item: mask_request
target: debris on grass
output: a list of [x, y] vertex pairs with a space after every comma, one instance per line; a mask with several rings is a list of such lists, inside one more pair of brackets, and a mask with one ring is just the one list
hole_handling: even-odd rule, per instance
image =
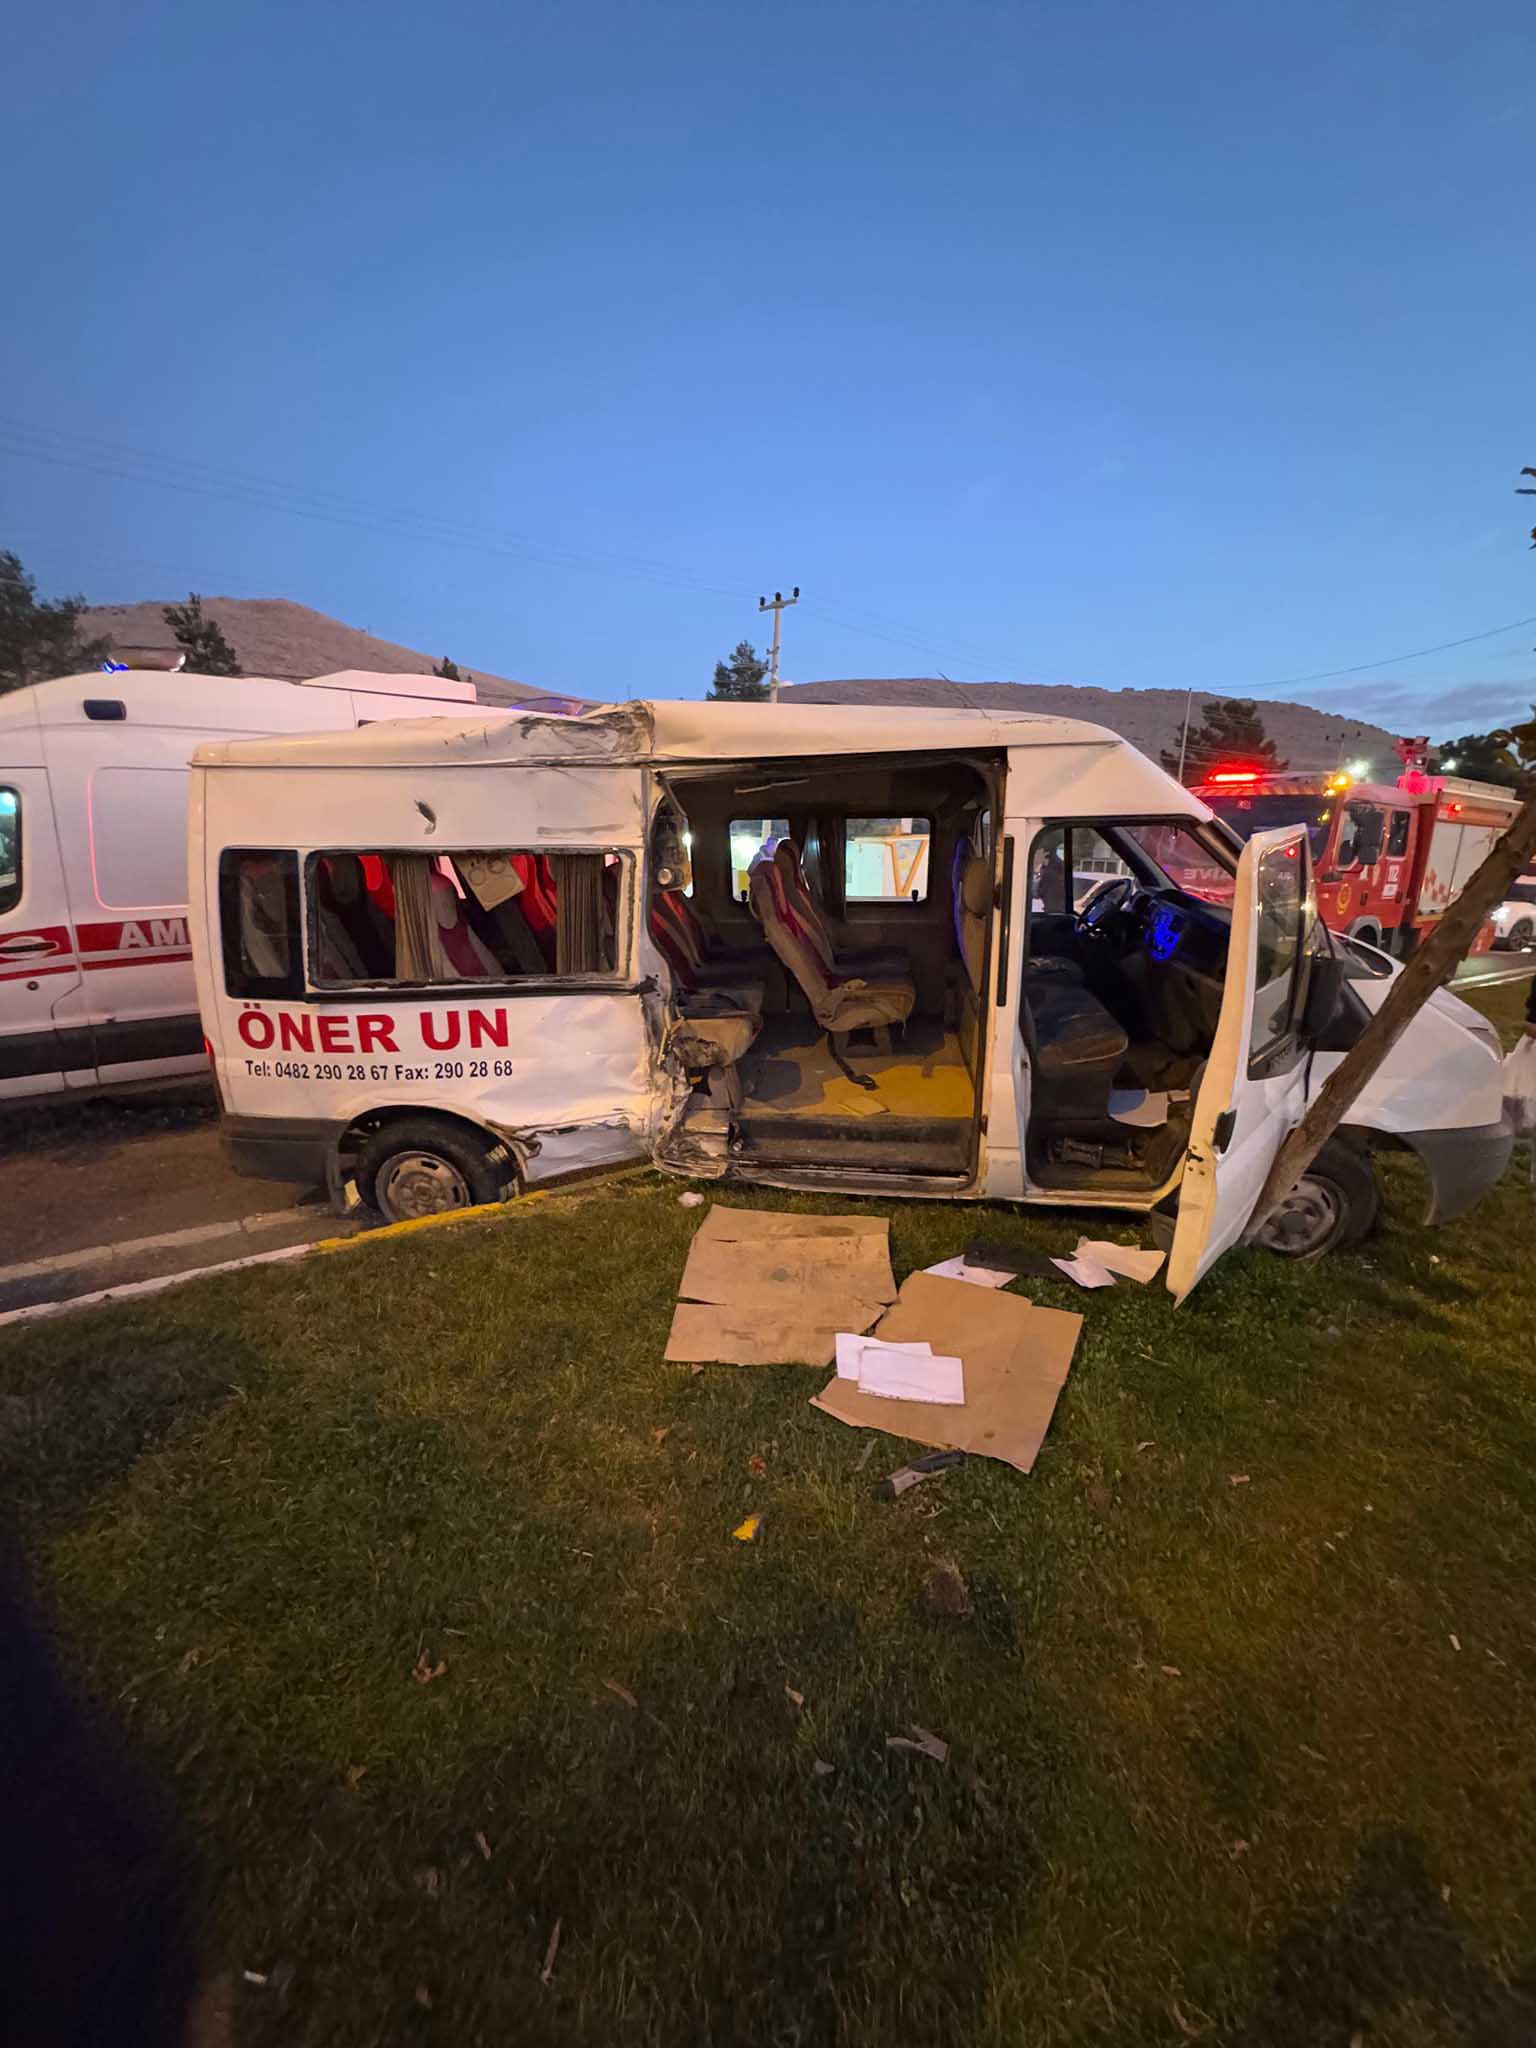
[[562, 1922], [558, 1917], [554, 1923], [548, 1943], [540, 1976], [541, 1981], [546, 1987], [551, 1984], [560, 1943]]
[[1238, 1839], [1230, 1844], [1229, 1853], [1235, 1859], [1239, 1858], [1249, 1851], [1251, 1844], [1245, 1839]]
[[1246, 1473], [1229, 1474], [1229, 1486], [1234, 1487], [1250, 1484], [1250, 1476]]
[[441, 1873], [436, 1867], [425, 1867], [416, 1871], [414, 1881], [416, 1888], [424, 1893], [429, 1899], [435, 1899], [439, 1894]]
[[1156, 1440], [1142, 1440], [1136, 1444], [1134, 1453], [1139, 1455], [1144, 1450], [1155, 1447]]
[[947, 1758], [949, 1744], [935, 1734], [913, 1723], [908, 1735], [887, 1735], [886, 1748], [926, 1755], [943, 1764]]
[[429, 1988], [424, 1985], [419, 1985], [415, 1988], [414, 1997], [415, 2003], [424, 2010], [431, 2010], [433, 2006], [433, 2000]]
[[604, 1687], [630, 1709], [636, 1709], [638, 1704], [636, 1696], [626, 1687], [611, 1677], [606, 1677], [601, 1681]]
[[1449, 1635], [1449, 1640], [1454, 1650], [1459, 1653], [1462, 1647], [1459, 1636], [1454, 1632]]
[[1077, 1245], [1073, 1258], [1079, 1261], [1089, 1261], [1117, 1276], [1145, 1284], [1155, 1277], [1163, 1265], [1166, 1253], [1160, 1250], [1149, 1250], [1129, 1246], [1113, 1241], [1082, 1238]]
[[805, 1701], [804, 1694], [785, 1683], [784, 1691], [787, 1698], [797, 1710], [804, 1707]]
[[754, 1513], [747, 1516], [732, 1532], [734, 1539], [743, 1543], [752, 1543], [756, 1538], [762, 1524], [763, 1516]]
[[861, 1471], [866, 1467], [878, 1441], [877, 1437], [871, 1434], [857, 1463], [856, 1470]]
[[765, 1461], [760, 1455], [754, 1454], [748, 1458], [748, 1469], [750, 1474], [755, 1477], [767, 1477], [767, 1466]]
[[487, 1862], [492, 1861], [493, 1851], [484, 1831], [477, 1829], [474, 1833], [473, 1839], [483, 1859]]
[[653, 1443], [660, 1445], [670, 1433], [672, 1425], [653, 1427], [652, 1434]]
[[361, 1764], [355, 1764], [347, 1767], [345, 1774], [346, 1782], [349, 1788], [355, 1790], [363, 1777], [367, 1774], [368, 1766]]
[[951, 1469], [965, 1461], [966, 1452], [956, 1449], [931, 1452], [894, 1471], [876, 1485], [875, 1497], [886, 1500], [894, 1500], [927, 1478]]
[[1181, 1668], [1165, 1664], [1160, 1667], [1163, 1674], [1172, 1677], [1177, 1678], [1182, 1677], [1182, 1673]]
[[828, 1761], [818, 1758], [813, 1761], [813, 1774], [819, 1777], [824, 1777], [834, 1774], [835, 1767]]
[[950, 1560], [941, 1563], [929, 1574], [918, 1597], [918, 1606], [921, 1612], [931, 1618], [943, 1620], [965, 1620], [971, 1617], [973, 1609], [969, 1588], [959, 1568]]
[[430, 1659], [429, 1653], [423, 1650], [418, 1657], [412, 1669], [412, 1677], [419, 1685], [428, 1685], [446, 1673], [448, 1667], [446, 1661], [440, 1660], [434, 1665]]
[[705, 1198], [702, 1194], [694, 1191], [686, 1191], [678, 1197], [678, 1205], [685, 1208], [695, 1208], [703, 1205]]

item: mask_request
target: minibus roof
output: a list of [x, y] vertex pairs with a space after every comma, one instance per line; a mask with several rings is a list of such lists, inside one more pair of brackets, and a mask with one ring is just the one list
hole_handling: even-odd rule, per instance
[[1019, 746], [1093, 746], [1134, 753], [1125, 740], [1103, 727], [1070, 718], [997, 710], [640, 699], [567, 718], [534, 713], [509, 718], [447, 717], [379, 721], [345, 732], [281, 736], [205, 744], [193, 758], [202, 767], [348, 768], [603, 764], [665, 765], [826, 755], [988, 751]]

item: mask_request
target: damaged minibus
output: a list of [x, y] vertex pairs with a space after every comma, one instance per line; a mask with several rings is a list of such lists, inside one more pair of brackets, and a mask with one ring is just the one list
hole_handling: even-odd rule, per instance
[[[875, 1196], [984, 1199], [1150, 1213], [1171, 1247], [1167, 1284], [1181, 1298], [1225, 1249], [1244, 1237], [1276, 1149], [1390, 985], [1391, 963], [1329, 935], [1316, 917], [1305, 828], [1269, 830], [1242, 844], [1193, 796], [1112, 731], [1065, 718], [993, 711], [652, 701], [579, 715], [386, 721], [355, 732], [210, 744], [195, 755], [190, 796], [192, 927], [198, 987], [233, 1162], [243, 1170], [319, 1182], [396, 1220], [495, 1199], [558, 1177], [639, 1158], [696, 1178]], [[1373, 1148], [1409, 1148], [1428, 1169], [1431, 1219], [1461, 1215], [1500, 1177], [1508, 1158], [1497, 1035], [1473, 1010], [1441, 992], [1421, 1011], [1296, 1192], [1257, 1234], [1276, 1251], [1307, 1256], [1363, 1237], [1377, 1213]]]

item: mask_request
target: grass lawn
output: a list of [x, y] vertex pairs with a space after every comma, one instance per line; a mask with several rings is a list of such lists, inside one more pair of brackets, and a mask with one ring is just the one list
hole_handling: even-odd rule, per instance
[[[171, 1774], [206, 1859], [209, 1969], [293, 1970], [286, 1991], [237, 1986], [241, 2043], [860, 2044], [998, 2043], [1525, 2044], [1536, 2038], [1536, 1195], [1512, 1180], [1468, 1223], [1424, 1233], [1414, 1170], [1390, 1170], [1388, 1224], [1363, 1253], [1309, 1268], [1238, 1252], [1176, 1313], [1163, 1290], [1027, 1282], [1032, 1298], [1086, 1316], [1073, 1371], [1033, 1477], [977, 1459], [887, 1506], [870, 1489], [906, 1447], [851, 1431], [808, 1407], [816, 1371], [668, 1367], [661, 1356], [687, 1240], [699, 1220], [652, 1178], [0, 1335], [0, 1464], [39, 1571], [84, 1678]], [[1078, 1219], [915, 1204], [891, 1207], [897, 1275], [954, 1252], [976, 1231], [1070, 1249]], [[944, 1559], [970, 1582], [973, 1619], [929, 1619], [916, 1595]], [[949, 1741], [947, 1764], [884, 1745], [915, 1722]], [[746, 1190], [730, 1199], [809, 1211], [850, 1206]], [[1523, 988], [1480, 998], [1513, 1028]], [[730, 1535], [749, 1511], [765, 1518], [756, 1544]]]

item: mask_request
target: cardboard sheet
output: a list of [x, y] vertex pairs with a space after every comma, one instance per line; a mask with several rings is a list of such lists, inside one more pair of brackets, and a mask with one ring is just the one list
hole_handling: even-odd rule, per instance
[[832, 1362], [837, 1332], [866, 1332], [897, 1293], [889, 1259], [889, 1221], [882, 1216], [816, 1217], [738, 1209], [716, 1203], [710, 1207], [690, 1246], [665, 1357], [674, 1362], [745, 1364], [787, 1363], [823, 1365]]
[[836, 1334], [841, 1330], [869, 1330], [884, 1311], [881, 1303], [828, 1305], [819, 1322], [814, 1313], [798, 1318], [791, 1314], [767, 1314], [759, 1307], [739, 1308], [725, 1305], [678, 1303], [665, 1354], [667, 1361], [678, 1363], [755, 1365], [778, 1364], [825, 1366], [833, 1361]]
[[1038, 1307], [1012, 1295], [920, 1272], [909, 1276], [875, 1333], [882, 1342], [928, 1342], [936, 1352], [963, 1359], [965, 1404], [954, 1407], [890, 1400], [865, 1394], [836, 1376], [811, 1403], [822, 1411], [853, 1426], [876, 1429], [928, 1445], [996, 1458], [1026, 1473], [1032, 1468], [1069, 1370], [1082, 1321], [1081, 1315]]

